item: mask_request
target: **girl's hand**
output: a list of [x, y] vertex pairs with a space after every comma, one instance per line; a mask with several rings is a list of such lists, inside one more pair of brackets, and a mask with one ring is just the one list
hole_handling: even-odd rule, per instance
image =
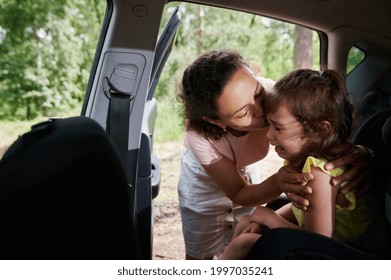
[[289, 199], [296, 207], [306, 211], [309, 205], [309, 201], [305, 197], [306, 194], [312, 193], [312, 188], [310, 187], [310, 183], [306, 184], [313, 179], [313, 175], [310, 173], [298, 173], [294, 167], [290, 165], [286, 165], [280, 169], [277, 174], [277, 177], [279, 181], [278, 185], [279, 185], [281, 190], [286, 194]]
[[373, 182], [372, 173], [371, 158], [372, 156], [368, 149], [363, 146], [358, 145], [354, 145], [350, 143], [347, 143], [335, 149], [347, 149], [348, 152], [342, 156], [326, 164], [325, 167], [328, 171], [338, 167], [346, 166], [348, 169], [344, 173], [339, 176], [332, 179], [331, 184], [336, 187], [345, 181], [349, 181], [347, 185], [340, 189], [343, 194], [355, 189], [357, 197], [361, 197], [362, 195], [366, 193], [371, 186]]

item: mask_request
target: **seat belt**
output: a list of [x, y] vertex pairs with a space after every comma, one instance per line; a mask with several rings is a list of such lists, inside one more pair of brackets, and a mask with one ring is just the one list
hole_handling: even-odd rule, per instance
[[109, 107], [107, 115], [107, 126], [106, 130], [112, 139], [117, 149], [125, 170], [127, 170], [127, 155], [128, 151], [129, 129], [130, 103], [134, 98], [134, 97], [130, 92], [126, 92], [119, 89], [113, 85], [110, 81], [108, 77], [105, 77], [107, 83], [109, 87], [108, 90], [105, 90], [105, 94], [109, 100]]
[[[129, 131], [129, 123], [131, 102], [134, 98], [133, 92], [135, 77], [134, 73], [130, 73], [131, 79], [127, 79], [122, 76], [119, 78], [114, 74], [119, 71], [123, 72], [123, 69], [115, 68], [111, 77], [113, 79], [117, 82], [122, 81], [119, 85], [121, 88], [125, 88], [129, 91], [122, 90], [115, 86], [108, 77], [104, 77], [105, 81], [103, 87], [104, 93], [109, 100], [109, 105], [107, 115], [107, 122], [106, 131], [113, 141], [121, 161], [122, 161], [124, 169], [131, 192], [131, 196], [133, 208], [131, 211], [132, 221], [132, 226], [135, 239], [139, 240], [138, 235], [138, 230], [136, 212], [136, 197], [135, 199], [136, 191], [129, 180], [128, 169], [128, 153]], [[137, 257], [140, 258], [141, 251], [140, 242], [136, 242], [135, 245], [137, 253]]]

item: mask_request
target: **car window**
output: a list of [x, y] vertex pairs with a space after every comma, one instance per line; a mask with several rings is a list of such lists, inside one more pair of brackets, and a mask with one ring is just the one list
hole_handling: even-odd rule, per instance
[[159, 39], [156, 48], [154, 60], [150, 82], [150, 87], [148, 95], [148, 100], [152, 99], [157, 83], [160, 77], [160, 75], [171, 52], [175, 38], [176, 32], [180, 23], [180, 18], [178, 14], [178, 7], [176, 7], [172, 14], [163, 31], [159, 36]]
[[350, 49], [348, 56], [347, 65], [347, 74], [349, 73], [358, 65], [363, 61], [365, 57], [365, 53], [360, 49], [354, 46]]
[[[175, 40], [173, 48], [162, 72], [154, 94], [159, 103], [159, 114], [157, 120], [157, 131], [156, 136], [158, 140], [178, 140], [182, 135], [180, 131], [181, 120], [178, 111], [179, 104], [175, 101], [178, 85], [183, 71], [188, 64], [202, 53], [212, 49], [227, 48], [237, 50], [246, 58], [249, 63], [259, 70], [260, 75], [276, 80], [289, 71], [295, 68], [310, 68], [319, 69], [320, 61], [320, 40], [317, 32], [286, 22], [244, 12], [202, 5], [178, 2], [172, 2], [166, 5], [159, 31], [162, 32], [174, 10], [178, 8], [181, 21]], [[302, 40], [295, 41], [298, 36]], [[171, 128], [178, 127], [177, 131]]]

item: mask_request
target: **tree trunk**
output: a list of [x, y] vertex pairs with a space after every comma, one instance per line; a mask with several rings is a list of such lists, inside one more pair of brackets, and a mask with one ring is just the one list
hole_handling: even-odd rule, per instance
[[198, 37], [197, 40], [197, 53], [200, 54], [203, 52], [203, 43], [204, 25], [204, 19], [205, 13], [204, 8], [201, 4], [199, 7], [199, 28], [197, 32]]
[[308, 68], [313, 69], [313, 59], [312, 36], [312, 30], [302, 27], [297, 25], [295, 29], [295, 36], [294, 59], [294, 69], [303, 68]]

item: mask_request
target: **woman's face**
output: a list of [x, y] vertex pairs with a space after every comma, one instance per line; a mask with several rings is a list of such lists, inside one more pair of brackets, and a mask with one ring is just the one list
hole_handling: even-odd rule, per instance
[[266, 93], [254, 74], [247, 68], [243, 67], [238, 70], [227, 84], [219, 98], [217, 100], [217, 105], [219, 120], [222, 124], [234, 130], [244, 132], [266, 128], [268, 125], [261, 105]]
[[281, 104], [274, 113], [268, 114], [267, 117], [270, 126], [266, 136], [269, 141], [270, 141], [271, 145], [275, 146], [275, 150], [280, 157], [284, 159], [290, 160], [294, 160], [300, 154], [302, 149], [305, 144], [305, 139], [303, 131], [303, 126], [295, 118], [290, 112], [285, 104]]

